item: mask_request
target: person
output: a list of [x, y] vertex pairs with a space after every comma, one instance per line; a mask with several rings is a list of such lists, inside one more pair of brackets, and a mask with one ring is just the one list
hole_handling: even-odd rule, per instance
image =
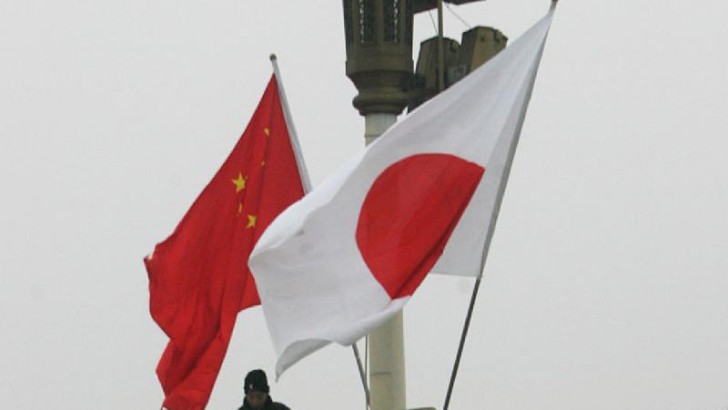
[[244, 389], [245, 397], [242, 406], [237, 410], [289, 410], [291, 409], [282, 403], [274, 402], [269, 394], [270, 390], [268, 385], [266, 373], [260, 369], [250, 371], [246, 376], [244, 383]]

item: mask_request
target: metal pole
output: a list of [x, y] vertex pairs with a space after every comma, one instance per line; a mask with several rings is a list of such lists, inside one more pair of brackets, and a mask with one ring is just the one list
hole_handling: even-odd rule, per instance
[[[404, 320], [401, 310], [387, 322], [370, 333], [368, 345], [369, 351], [369, 371], [371, 410], [406, 410], [406, 394], [404, 348]], [[367, 145], [374, 141], [387, 129], [396, 122], [396, 114], [376, 113], [365, 115], [365, 138]]]
[[369, 410], [370, 402], [371, 404], [369, 390], [366, 381], [366, 373], [363, 367], [361, 359], [356, 341], [352, 346], [360, 375], [361, 380], [363, 387], [365, 395], [365, 408]]
[[302, 152], [290, 111], [279, 68], [277, 62], [277, 58], [275, 54], [271, 54], [270, 57], [277, 83], [283, 112], [292, 146], [301, 178], [301, 180], [305, 194], [311, 191], [312, 187], [306, 166], [302, 156]]
[[456, 357], [453, 367], [449, 384], [444, 405], [442, 410], [448, 410], [455, 381], [459, 367], [465, 342], [469, 328], [475, 303], [480, 285], [481, 281], [481, 277], [477, 277], [471, 297], [471, 299], [462, 332]]
[[[527, 108], [527, 103], [520, 111], [515, 133], [515, 137], [511, 143], [497, 192], [492, 217], [486, 233], [486, 238], [481, 258], [480, 273], [476, 280], [462, 333], [456, 360], [454, 364], [443, 410], [447, 410], [448, 408], [464, 345], [466, 339], [475, 302], [483, 274], [491, 240], [493, 236], [504, 194], [514, 158], [516, 147], [518, 143], [523, 125]], [[536, 76], [534, 75], [531, 80], [528, 90], [526, 101], [530, 101]], [[549, 12], [553, 13], [557, 4], [558, 0], [552, 0]], [[540, 61], [543, 51], [544, 44], [542, 44], [538, 57], [538, 61]]]
[[372, 143], [391, 126], [396, 122], [396, 115], [387, 113], [374, 113], [365, 115], [365, 142], [367, 146]]
[[387, 322], [369, 334], [370, 360], [370, 382], [371, 410], [406, 410], [404, 355], [403, 330], [403, 313], [400, 311]]
[[437, 42], [438, 48], [438, 92], [442, 92], [445, 88], [444, 75], [444, 39], [443, 4], [443, 0], [438, 0], [438, 38]]

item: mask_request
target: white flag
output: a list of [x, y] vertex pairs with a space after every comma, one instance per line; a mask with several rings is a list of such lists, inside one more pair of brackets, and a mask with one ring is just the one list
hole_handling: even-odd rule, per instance
[[377, 327], [402, 308], [427, 274], [432, 271], [451, 274], [479, 276], [485, 256], [552, 16], [552, 11], [512, 45], [461, 81], [422, 106], [390, 129], [364, 151], [301, 200], [290, 207], [273, 222], [259, 240], [249, 261], [257, 286], [270, 333], [279, 358], [275, 369], [278, 375], [297, 361], [330, 342], [349, 345]]

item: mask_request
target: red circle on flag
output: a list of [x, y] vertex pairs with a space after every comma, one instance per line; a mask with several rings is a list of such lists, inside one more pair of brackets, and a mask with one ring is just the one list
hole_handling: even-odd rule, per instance
[[373, 275], [393, 299], [412, 294], [442, 254], [448, 240], [477, 187], [485, 171], [482, 166], [448, 154], [418, 154], [403, 159], [391, 165], [380, 174], [372, 185], [363, 203], [359, 216], [356, 234], [357, 244], [363, 258]]

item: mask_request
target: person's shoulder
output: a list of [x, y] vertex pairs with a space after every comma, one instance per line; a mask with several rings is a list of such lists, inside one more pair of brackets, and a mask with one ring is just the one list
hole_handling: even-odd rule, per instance
[[273, 410], [292, 410], [284, 404], [277, 402], [273, 402], [271, 407], [272, 409]]

